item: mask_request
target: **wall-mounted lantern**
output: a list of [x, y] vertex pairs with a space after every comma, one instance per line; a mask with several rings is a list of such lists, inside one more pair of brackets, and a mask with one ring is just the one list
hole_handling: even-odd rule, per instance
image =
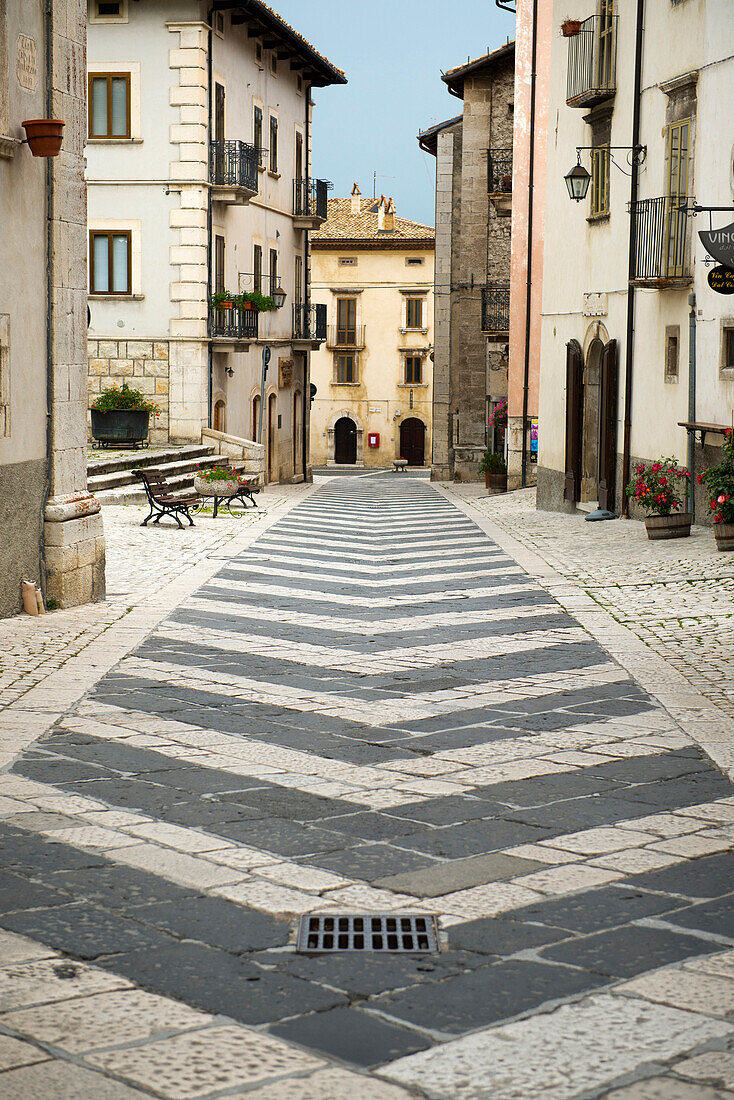
[[272, 292], [271, 296], [274, 302], [276, 310], [284, 306], [287, 295], [280, 283], [277, 288]]
[[565, 179], [570, 198], [574, 201], [579, 202], [586, 198], [591, 180], [590, 173], [585, 169], [581, 163], [579, 154], [577, 164], [566, 174]]

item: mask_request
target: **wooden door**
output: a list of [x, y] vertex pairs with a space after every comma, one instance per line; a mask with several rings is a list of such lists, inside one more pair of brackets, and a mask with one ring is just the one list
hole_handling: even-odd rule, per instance
[[400, 457], [407, 459], [408, 465], [422, 467], [425, 460], [425, 426], [422, 421], [416, 418], [408, 418], [401, 423], [400, 430]]
[[565, 483], [563, 499], [574, 503], [580, 499], [583, 431], [583, 372], [584, 368], [583, 351], [577, 340], [571, 340], [567, 346], [566, 397]]
[[213, 428], [216, 431], [224, 433], [226, 429], [225, 407], [225, 403], [222, 399], [216, 402], [214, 407]]
[[214, 121], [214, 140], [222, 143], [225, 139], [225, 90], [222, 84], [216, 83], [215, 88]]
[[347, 417], [342, 417], [336, 422], [334, 430], [335, 454], [335, 463], [356, 465], [357, 449], [357, 430], [355, 422]]
[[599, 473], [598, 492], [599, 508], [614, 512], [616, 480], [617, 413], [618, 395], [617, 340], [612, 340], [604, 346], [601, 361], [599, 431]]
[[353, 346], [356, 342], [356, 314], [357, 300], [353, 298], [340, 298], [337, 302], [337, 339], [339, 344], [343, 346]]
[[271, 394], [268, 403], [268, 432], [267, 455], [268, 481], [275, 481], [279, 480], [278, 459], [277, 409], [277, 398], [275, 394]]

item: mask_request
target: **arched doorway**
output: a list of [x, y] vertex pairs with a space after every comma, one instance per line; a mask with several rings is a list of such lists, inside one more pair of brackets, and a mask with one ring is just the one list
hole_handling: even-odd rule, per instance
[[278, 459], [277, 401], [276, 394], [271, 394], [268, 401], [268, 422], [267, 445], [267, 471], [268, 481], [270, 482], [279, 480]]
[[335, 464], [356, 464], [357, 456], [357, 427], [354, 421], [347, 417], [340, 417], [334, 426]]
[[255, 395], [252, 402], [252, 416], [251, 437], [252, 441], [261, 442], [259, 437], [260, 425], [260, 407], [261, 399], [259, 395]]
[[417, 418], [412, 417], [404, 420], [400, 426], [400, 457], [407, 459], [408, 465], [422, 467], [425, 460], [425, 424]]
[[604, 345], [600, 339], [594, 338], [587, 351], [583, 385], [583, 412], [581, 502], [598, 502], [599, 453], [600, 393], [601, 359]]
[[300, 391], [296, 391], [293, 396], [293, 429], [292, 433], [293, 445], [293, 473], [296, 477], [300, 472], [306, 474], [301, 468], [302, 458], [303, 423], [302, 410], [302, 396]]
[[215, 403], [213, 415], [213, 430], [224, 433], [226, 430], [226, 408], [225, 401], [220, 399]]

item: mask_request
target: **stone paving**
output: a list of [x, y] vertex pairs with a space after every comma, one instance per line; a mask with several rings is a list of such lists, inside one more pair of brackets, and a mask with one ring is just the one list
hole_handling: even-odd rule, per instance
[[[0, 776], [0, 1095], [11, 1097], [255, 1096], [264, 1100], [396, 1100], [410, 1096], [469, 1100], [734, 1098], [734, 785], [721, 765], [728, 753], [713, 701], [697, 709], [702, 736], [695, 736], [691, 691], [681, 694], [676, 673], [653, 691], [659, 668], [630, 649], [642, 673], [629, 675], [628, 628], [589, 606], [589, 596], [518, 544], [479, 498], [391, 474], [333, 479], [295, 498], [258, 528], [177, 579], [123, 639], [91, 640], [77, 660], [93, 666], [63, 697], [44, 704], [36, 686], [9, 708], [8, 766]], [[295, 917], [344, 913], [437, 914], [441, 953], [300, 955], [294, 947]]]

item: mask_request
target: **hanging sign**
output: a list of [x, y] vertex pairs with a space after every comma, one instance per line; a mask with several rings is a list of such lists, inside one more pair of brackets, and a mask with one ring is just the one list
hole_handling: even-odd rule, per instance
[[279, 379], [278, 384], [280, 389], [290, 387], [293, 381], [294, 365], [293, 359], [280, 358], [279, 363]]
[[734, 269], [734, 222], [718, 230], [699, 231], [699, 237], [710, 255], [726, 267]]
[[734, 270], [724, 266], [717, 266], [710, 270], [708, 274], [708, 283], [712, 290], [720, 294], [727, 295], [734, 294]]

